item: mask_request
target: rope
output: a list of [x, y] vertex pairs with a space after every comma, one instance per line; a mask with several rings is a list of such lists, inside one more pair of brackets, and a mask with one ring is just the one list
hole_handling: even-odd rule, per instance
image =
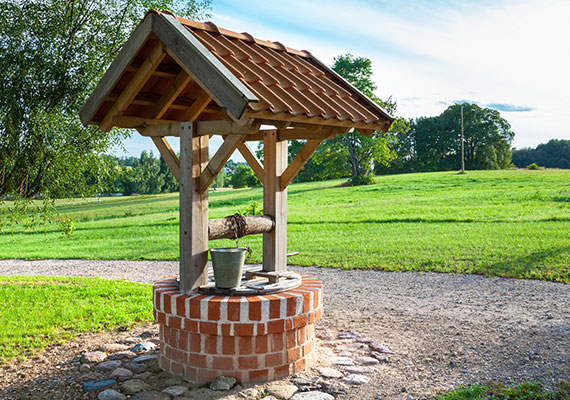
[[240, 238], [246, 235], [247, 224], [244, 217], [238, 213], [235, 214], [224, 218], [231, 224], [231, 228], [234, 232], [234, 240]]

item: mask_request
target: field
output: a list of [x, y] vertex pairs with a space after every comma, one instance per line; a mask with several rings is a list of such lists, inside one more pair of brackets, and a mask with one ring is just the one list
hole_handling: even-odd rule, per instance
[[[342, 181], [330, 181], [290, 185], [289, 191], [288, 226], [288, 251], [299, 251], [300, 255], [289, 259], [290, 264], [328, 267], [473, 273], [494, 276], [542, 279], [570, 283], [570, 171], [558, 170], [533, 171], [521, 170], [471, 171], [464, 175], [450, 172], [381, 176], [374, 185], [353, 188], [341, 186]], [[58, 201], [59, 218], [72, 217], [76, 219], [76, 230], [68, 239], [55, 224], [31, 227], [9, 222], [10, 202], [5, 202], [0, 208], [3, 233], [0, 237], [0, 258], [26, 258], [151, 259], [173, 260], [178, 258], [178, 194], [66, 200]], [[262, 188], [210, 191], [210, 218], [217, 218], [236, 213], [253, 202], [262, 203]], [[241, 239], [239, 244], [253, 248], [252, 263], [261, 261], [261, 235]], [[212, 241], [209, 247], [222, 247], [234, 245], [232, 241]]]

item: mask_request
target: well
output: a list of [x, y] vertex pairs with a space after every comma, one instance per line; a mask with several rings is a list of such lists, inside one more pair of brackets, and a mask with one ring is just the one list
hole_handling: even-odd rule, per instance
[[[161, 331], [160, 367], [190, 381], [207, 382], [219, 375], [231, 375], [244, 382], [272, 379], [298, 372], [310, 364], [313, 355], [314, 325], [323, 313], [322, 282], [308, 276], [276, 293], [273, 285], [265, 292], [249, 287], [224, 293], [210, 292], [208, 268], [209, 240], [263, 233], [263, 274], [271, 282], [287, 275], [287, 187], [324, 140], [355, 131], [367, 136], [390, 127], [393, 117], [307, 51], [294, 50], [280, 43], [260, 40], [246, 33], [237, 33], [222, 29], [210, 22], [202, 23], [180, 18], [169, 12], [150, 11], [133, 32], [80, 111], [82, 123], [96, 125], [105, 132], [115, 127], [134, 129], [152, 140], [180, 185], [180, 276], [164, 278], [154, 285], [154, 312]], [[231, 218], [208, 220], [208, 188], [235, 150], [240, 152], [263, 185], [263, 216], [246, 216], [240, 223], [240, 229], [233, 229]], [[288, 140], [303, 140], [304, 145], [291, 161], [288, 156]], [[262, 163], [248, 145], [247, 141], [264, 141], [264, 154]], [[219, 134], [224, 142], [210, 158], [209, 138]], [[176, 154], [167, 141], [170, 136], [180, 137], [180, 155]]]

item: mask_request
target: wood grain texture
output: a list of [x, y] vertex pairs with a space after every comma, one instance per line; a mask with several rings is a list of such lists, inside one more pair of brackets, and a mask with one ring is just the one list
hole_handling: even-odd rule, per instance
[[[226, 239], [235, 239], [235, 232], [229, 219], [223, 218], [218, 219], [211, 219], [208, 221], [209, 233], [208, 231], [209, 240]], [[245, 216], [244, 218], [246, 223], [245, 230], [245, 235], [259, 234], [269, 232], [274, 229], [274, 219], [267, 215], [257, 215], [255, 216]]]

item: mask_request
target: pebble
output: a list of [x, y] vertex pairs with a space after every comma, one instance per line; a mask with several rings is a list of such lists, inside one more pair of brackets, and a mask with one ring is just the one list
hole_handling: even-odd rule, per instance
[[351, 374], [367, 374], [375, 372], [375, 368], [370, 366], [350, 366], [345, 369], [345, 371]]
[[85, 374], [78, 377], [77, 380], [81, 382], [92, 381], [98, 380], [102, 378], [104, 376], [103, 375], [97, 372], [89, 372]]
[[369, 382], [369, 378], [363, 375], [355, 374], [351, 374], [344, 378], [343, 377], [343, 381], [351, 385], [358, 385], [365, 384]]
[[113, 371], [110, 375], [111, 378], [129, 378], [133, 376], [133, 372], [128, 369], [119, 367], [114, 370]]
[[107, 353], [100, 351], [95, 351], [91, 352], [88, 352], [84, 353], [81, 357], [81, 362], [84, 363], [93, 363], [100, 362], [104, 361], [107, 357]]
[[348, 332], [342, 332], [338, 334], [337, 338], [340, 339], [356, 339], [361, 337], [361, 335], [355, 332], [350, 331]]
[[319, 369], [319, 371], [320, 375], [326, 378], [332, 378], [336, 379], [340, 378], [344, 376], [343, 373], [336, 369], [328, 367], [326, 367]]
[[379, 360], [376, 360], [378, 359], [371, 357], [364, 356], [357, 358], [357, 362], [362, 365], [377, 365], [379, 364]]
[[222, 376], [217, 376], [210, 384], [210, 389], [216, 391], [225, 391], [229, 390], [233, 387], [236, 382], [236, 379], [232, 377]]
[[151, 391], [149, 392], [140, 392], [136, 394], [129, 399], [133, 400], [170, 400], [170, 396], [167, 394], [155, 391]]
[[357, 337], [356, 342], [365, 344], [369, 344], [374, 342], [374, 340], [370, 338], [358, 338]]
[[297, 386], [292, 384], [282, 383], [272, 383], [267, 387], [266, 391], [270, 394], [274, 396], [279, 399], [288, 399], [292, 397], [298, 390]]
[[124, 344], [115, 343], [111, 343], [109, 344], [104, 344], [100, 346], [99, 346], [98, 350], [107, 353], [114, 353], [128, 350], [128, 346]]
[[151, 386], [143, 381], [139, 379], [132, 379], [130, 380], [124, 381], [121, 385], [121, 389], [128, 394], [134, 394], [139, 392], [143, 392], [148, 390], [151, 389]]
[[157, 359], [157, 355], [140, 355], [142, 356], [138, 356], [132, 359], [133, 362], [138, 363], [143, 363], [148, 361]]
[[347, 385], [346, 385], [341, 382], [334, 380], [330, 380], [332, 381], [324, 381], [321, 383], [322, 389], [326, 392], [334, 395], [335, 394], [346, 394], [348, 390], [349, 389]]
[[[243, 390], [242, 390], [238, 393], [238, 397], [241, 398], [248, 400], [257, 399], [259, 396], [259, 392], [257, 389], [253, 388], [248, 388]], [[276, 398], [273, 396], [266, 396], [262, 399], [267, 399], [270, 397]]]
[[394, 352], [392, 351], [387, 347], [383, 345], [373, 342], [368, 344], [371, 350], [381, 353], [394, 354]]
[[98, 394], [97, 399], [100, 400], [126, 400], [126, 396], [121, 393], [116, 391], [112, 389], [106, 389]]
[[[268, 396], [263, 397], [263, 400], [281, 400], [272, 395], [268, 395]], [[253, 398], [247, 398], [248, 400], [252, 399], [256, 399], [257, 397]]]
[[179, 385], [175, 386], [172, 386], [165, 388], [162, 392], [175, 397], [177, 396], [181, 396], [183, 394], [188, 391], [187, 387]]
[[113, 385], [117, 383], [118, 382], [114, 379], [104, 379], [100, 380], [97, 380], [85, 382], [83, 387], [85, 391], [93, 391], [105, 388]]
[[[153, 373], [149, 371], [144, 372], [140, 373], [139, 373], [133, 376], [133, 378], [143, 380], [143, 381], [148, 379], [153, 376]], [[172, 385], [172, 383], [167, 383], [168, 381], [164, 383], [168, 385]]]
[[132, 345], [140, 342], [142, 338], [138, 337], [128, 337], [123, 339], [122, 339], [118, 342], [120, 342], [127, 345]]
[[108, 370], [113, 370], [117, 368], [121, 365], [121, 362], [117, 360], [107, 360], [109, 361], [105, 361], [98, 364], [96, 366], [97, 369]]
[[147, 341], [139, 343], [138, 343], [131, 348], [131, 351], [135, 353], [145, 353], [153, 350], [157, 347], [156, 346], [153, 342]]
[[[165, 385], [168, 386], [181, 386], [184, 381], [182, 378], [176, 376], [172, 376], [162, 383]], [[146, 372], [149, 374], [150, 374], [150, 372]]]
[[209, 399], [217, 395], [216, 392], [215, 392], [208, 388], [201, 388], [199, 389], [193, 390], [188, 393], [185, 397], [192, 399], [200, 400]]
[[125, 350], [127, 351], [122, 351], [116, 352], [108, 356], [108, 359], [113, 360], [122, 360], [128, 358], [132, 358], [136, 356], [137, 355], [133, 352], [129, 350]]
[[371, 353], [373, 357], [380, 361], [384, 361], [385, 362], [389, 361], [389, 355], [385, 353], [381, 353], [373, 351], [372, 353]]
[[89, 372], [91, 369], [91, 365], [89, 364], [81, 364], [79, 367], [79, 372], [84, 372], [82, 373]]
[[353, 360], [351, 358], [347, 357], [339, 357], [335, 358], [331, 361], [333, 365], [349, 366], [353, 366], [354, 364]]
[[334, 397], [330, 394], [319, 391], [310, 391], [312, 392], [307, 392], [297, 393], [289, 400], [334, 400]]
[[127, 368], [137, 373], [142, 373], [148, 371], [149, 367], [147, 364], [142, 364], [134, 362], [133, 363], [132, 361], [126, 364], [125, 363], [125, 368]]

